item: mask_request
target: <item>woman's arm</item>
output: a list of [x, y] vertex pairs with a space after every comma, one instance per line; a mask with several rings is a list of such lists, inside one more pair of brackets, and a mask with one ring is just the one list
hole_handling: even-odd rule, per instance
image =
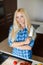
[[18, 47], [23, 46], [30, 43], [31, 38], [27, 38], [25, 41], [21, 42], [13, 42], [11, 46], [12, 47]]
[[32, 47], [28, 45], [26, 45], [22, 46], [14, 47], [22, 50], [31, 50], [32, 48]]

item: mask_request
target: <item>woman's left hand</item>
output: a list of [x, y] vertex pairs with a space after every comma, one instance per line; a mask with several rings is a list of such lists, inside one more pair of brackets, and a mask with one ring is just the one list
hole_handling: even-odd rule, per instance
[[25, 42], [25, 44], [29, 44], [31, 39], [32, 38], [27, 38]]

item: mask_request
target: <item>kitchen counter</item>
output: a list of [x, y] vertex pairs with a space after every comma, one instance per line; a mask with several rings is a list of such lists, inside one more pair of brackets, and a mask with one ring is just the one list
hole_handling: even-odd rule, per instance
[[[17, 61], [19, 63], [22, 61], [28, 62], [33, 64], [32, 65], [36, 64], [40, 64], [41, 63], [43, 65], [43, 63], [41, 62], [30, 59], [25, 60], [27, 59], [25, 59], [13, 56], [11, 56], [13, 55], [2, 51], [5, 55], [6, 53], [6, 57], [8, 54], [8, 58], [0, 65], [14, 65], [14, 61]], [[17, 65], [18, 65], [18, 64], [17, 63]]]
[[40, 26], [36, 29], [36, 33], [38, 33], [43, 34], [43, 26]]
[[32, 21], [31, 19], [31, 24], [32, 24], [36, 31], [36, 33], [38, 33], [43, 34], [43, 22], [39, 21]]

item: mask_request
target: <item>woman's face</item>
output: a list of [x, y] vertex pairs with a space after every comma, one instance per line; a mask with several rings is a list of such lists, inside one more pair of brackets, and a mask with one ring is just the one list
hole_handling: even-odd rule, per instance
[[25, 26], [25, 20], [23, 14], [24, 13], [18, 12], [17, 11], [16, 20], [21, 26], [23, 29]]

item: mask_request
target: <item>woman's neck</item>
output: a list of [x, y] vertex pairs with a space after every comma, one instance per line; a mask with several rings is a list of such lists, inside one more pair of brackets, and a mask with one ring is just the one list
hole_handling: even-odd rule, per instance
[[21, 31], [22, 30], [27, 27], [21, 27]]

